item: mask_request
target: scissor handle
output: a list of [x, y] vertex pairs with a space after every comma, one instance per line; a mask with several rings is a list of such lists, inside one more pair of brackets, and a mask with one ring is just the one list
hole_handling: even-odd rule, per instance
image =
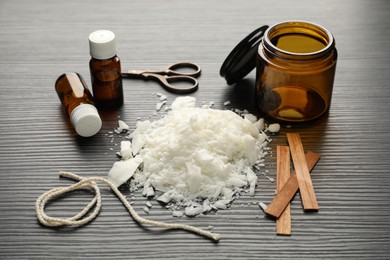
[[[194, 77], [185, 75], [179, 75], [167, 76], [151, 73], [143, 73], [144, 78], [154, 78], [158, 80], [163, 87], [170, 91], [174, 93], [180, 94], [189, 93], [193, 92], [197, 90], [199, 84], [198, 82]], [[176, 84], [173, 82], [184, 82], [185, 84]]]
[[[184, 76], [198, 77], [201, 73], [201, 69], [200, 66], [194, 63], [188, 62], [177, 62], [179, 63], [175, 63], [167, 67], [167, 74], [171, 75]], [[183, 68], [184, 69], [191, 69], [195, 71], [187, 72], [178, 70]]]

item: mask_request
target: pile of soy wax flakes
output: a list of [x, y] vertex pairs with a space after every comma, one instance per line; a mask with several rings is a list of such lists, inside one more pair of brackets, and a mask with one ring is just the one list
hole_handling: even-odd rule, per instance
[[[108, 179], [118, 187], [128, 182], [131, 193], [140, 190], [147, 200], [144, 210], [147, 214], [152, 206], [151, 200], [156, 200], [164, 205], [175, 217], [190, 216], [195, 216], [213, 211], [228, 209], [235, 199], [244, 194], [254, 196], [259, 175], [263, 175], [273, 182], [274, 180], [261, 170], [265, 165], [265, 157], [269, 152], [270, 136], [280, 131], [279, 123], [267, 125], [262, 118], [258, 119], [247, 111], [213, 109], [214, 102], [203, 103], [201, 107], [197, 107], [195, 97], [177, 97], [169, 107], [166, 96], [157, 93], [158, 102], [156, 106], [156, 111], [164, 111], [164, 116], [157, 120], [139, 120], [134, 131], [130, 131], [130, 127], [124, 122], [119, 120], [115, 133], [127, 136], [120, 144], [120, 149], [117, 153], [120, 158], [113, 166], [108, 174]], [[225, 107], [229, 106], [231, 102], [225, 101]]]

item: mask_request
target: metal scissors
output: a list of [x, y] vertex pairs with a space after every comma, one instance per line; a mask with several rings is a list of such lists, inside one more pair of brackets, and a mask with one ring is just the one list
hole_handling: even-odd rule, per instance
[[[161, 70], [129, 70], [121, 73], [123, 77], [136, 78], [140, 78], [145, 80], [152, 79], [159, 81], [161, 85], [169, 91], [176, 93], [189, 93], [197, 90], [199, 84], [196, 78], [201, 74], [201, 68], [197, 64], [189, 62], [179, 62], [168, 66]], [[186, 69], [186, 71], [182, 71], [179, 69]], [[180, 82], [186, 84], [177, 84]], [[187, 70], [192, 70], [188, 73]]]

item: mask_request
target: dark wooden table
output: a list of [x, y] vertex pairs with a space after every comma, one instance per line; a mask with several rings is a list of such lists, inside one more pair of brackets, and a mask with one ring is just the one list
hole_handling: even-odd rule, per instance
[[[283, 259], [287, 258], [306, 259], [388, 259], [390, 251], [390, 193], [389, 82], [390, 2], [385, 0], [267, 1], [254, 0], [248, 1], [180, 1], [176, 0], [114, 1], [56, 1], [0, 0], [0, 259], [66, 259], [73, 258], [110, 259], [114, 258], [137, 259]], [[203, 228], [213, 225], [212, 231], [220, 233], [222, 238], [219, 244], [184, 231], [164, 231], [160, 229], [140, 226], [134, 222], [117, 199], [108, 188], [101, 186], [103, 209], [94, 222], [79, 228], [47, 228], [39, 224], [36, 218], [35, 203], [38, 196], [51, 188], [69, 185], [71, 181], [58, 178], [58, 170], [72, 171], [83, 176], [105, 176], [115, 161], [120, 137], [110, 138], [107, 133], [116, 127], [118, 116], [134, 129], [138, 118], [156, 120], [160, 115], [153, 115], [158, 98], [152, 93], [160, 92], [168, 95], [168, 102], [172, 102], [177, 95], [166, 92], [157, 83], [138, 80], [125, 80], [125, 105], [118, 111], [101, 113], [105, 124], [96, 137], [85, 139], [77, 137], [67, 121], [54, 90], [54, 83], [58, 76], [67, 71], [78, 71], [90, 85], [88, 65], [89, 57], [88, 34], [97, 29], [109, 29], [116, 33], [122, 67], [130, 69], [157, 68], [177, 61], [186, 60], [198, 63], [203, 68], [199, 90], [192, 95], [200, 102], [214, 100], [216, 109], [237, 108], [257, 113], [253, 97], [255, 74], [251, 74], [237, 86], [228, 86], [219, 75], [219, 69], [226, 56], [240, 39], [259, 26], [292, 19], [307, 20], [321, 24], [333, 32], [336, 39], [339, 57], [331, 109], [328, 116], [309, 123], [287, 125], [283, 123], [280, 134], [274, 137], [271, 146], [275, 155], [275, 144], [286, 143], [286, 131], [297, 131], [301, 133], [305, 149], [320, 153], [322, 158], [312, 174], [320, 209], [318, 213], [307, 214], [302, 211], [300, 197], [296, 196], [292, 202], [292, 237], [276, 236], [274, 221], [264, 215], [255, 202], [270, 202], [276, 186], [265, 178], [259, 179], [255, 197], [242, 197], [235, 201], [229, 210], [194, 218], [182, 218], [179, 222]], [[79, 211], [93, 196], [89, 193], [76, 192], [48, 206], [47, 211], [54, 216], [66, 216]], [[166, 209], [155, 205], [148, 216], [142, 210], [146, 200], [138, 193], [133, 200], [136, 211], [148, 218], [172, 223], [176, 221]], [[268, 156], [266, 166], [270, 176], [275, 177], [275, 156]], [[225, 107], [222, 103], [231, 100], [231, 106]]]

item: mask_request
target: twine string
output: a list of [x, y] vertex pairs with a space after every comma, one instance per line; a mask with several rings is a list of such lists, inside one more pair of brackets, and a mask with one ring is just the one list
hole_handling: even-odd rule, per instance
[[[188, 231], [217, 241], [221, 238], [219, 234], [210, 232], [193, 226], [175, 223], [168, 223], [146, 219], [140, 216], [133, 208], [122, 193], [107, 179], [100, 177], [89, 177], [85, 178], [70, 172], [61, 171], [60, 176], [77, 181], [75, 184], [65, 187], [54, 188], [42, 194], [36, 201], [36, 209], [37, 217], [40, 223], [46, 226], [52, 227], [65, 226], [80, 226], [90, 222], [99, 214], [101, 207], [101, 194], [97, 182], [106, 184], [112, 190], [128, 211], [134, 220], [141, 224], [154, 226], [167, 229], [179, 229]], [[67, 218], [50, 217], [45, 212], [45, 207], [48, 202], [53, 200], [70, 192], [81, 189], [92, 189], [95, 194], [94, 198], [88, 203], [83, 210], [71, 217]], [[92, 212], [88, 216], [87, 215], [88, 212]]]

